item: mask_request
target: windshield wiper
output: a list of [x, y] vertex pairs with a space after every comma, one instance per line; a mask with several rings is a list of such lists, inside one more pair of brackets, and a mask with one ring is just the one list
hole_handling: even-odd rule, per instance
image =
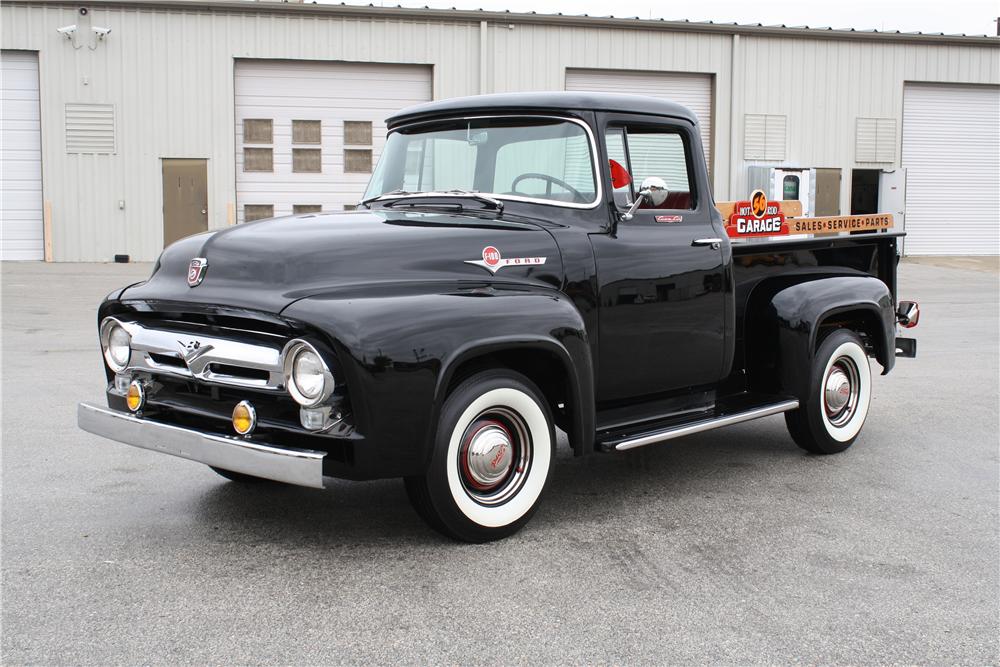
[[402, 196], [416, 194], [400, 189], [389, 191], [363, 200], [359, 203], [363, 205], [368, 205], [368, 204], [386, 197], [404, 195]]
[[463, 196], [472, 198], [476, 200], [493, 206], [498, 212], [502, 213], [504, 206], [502, 201], [477, 192], [458, 189], [450, 189], [443, 194]]
[[477, 192], [455, 189], [445, 191], [409, 192], [395, 190], [363, 201], [362, 204], [366, 204], [385, 198], [392, 198], [384, 206], [391, 207], [408, 200], [441, 197], [461, 197], [474, 199], [495, 208], [500, 215], [503, 211], [504, 205], [502, 201]]

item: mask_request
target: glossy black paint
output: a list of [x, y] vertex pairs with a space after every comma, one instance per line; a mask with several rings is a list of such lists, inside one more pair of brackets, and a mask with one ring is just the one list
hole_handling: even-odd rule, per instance
[[[294, 424], [295, 406], [287, 396], [266, 407], [269, 423], [253, 436], [331, 452], [325, 473], [356, 480], [423, 473], [441, 404], [455, 382], [478, 369], [501, 364], [526, 373], [543, 391], [578, 455], [593, 451], [599, 422], [606, 431], [713, 406], [716, 401], [748, 392], [794, 395], [818, 337], [833, 317], [864, 329], [887, 372], [894, 358], [895, 236], [886, 234], [774, 243], [730, 244], [714, 207], [694, 116], [684, 108], [650, 99], [589, 94], [534, 94], [434, 103], [403, 112], [389, 121], [391, 127], [442, 115], [537, 111], [574, 116], [587, 122], [597, 140], [599, 164], [608, 164], [602, 138], [606, 124], [627, 119], [679, 129], [691, 143], [697, 206], [676, 223], [657, 223], [649, 211], [621, 223], [605, 168], [602, 202], [588, 209], [509, 200], [502, 214], [467, 200], [445, 199], [431, 207], [387, 208], [376, 203], [369, 210], [340, 214], [314, 214], [257, 222], [183, 239], [165, 250], [149, 280], [110, 295], [99, 310], [99, 320], [109, 314], [194, 323], [212, 328], [258, 330], [314, 340], [338, 375], [340, 405], [350, 415], [342, 429], [326, 437], [308, 433]], [[239, 394], [210, 387], [166, 386], [150, 398], [157, 418], [221, 429]], [[507, 266], [494, 273], [473, 264], [488, 245], [498, 248], [504, 257], [546, 257], [543, 265]], [[185, 279], [193, 257], [206, 257], [209, 265], [203, 283], [191, 289]], [[691, 246], [693, 239], [721, 237], [720, 248]]]
[[[721, 221], [710, 213], [715, 210], [709, 194], [708, 177], [700, 141], [689, 141], [698, 136], [697, 123], [691, 118], [677, 119], [617, 113], [599, 113], [599, 136], [605, 136], [604, 128], [621, 124], [652, 125], [688, 137], [689, 169], [695, 202], [693, 209], [637, 209], [629, 222], [619, 222], [623, 209], [612, 206], [608, 222], [611, 233], [591, 234], [597, 268], [600, 304], [599, 399], [608, 404], [642, 400], [659, 394], [715, 384], [728, 373], [725, 350], [732, 344], [732, 323], [727, 321], [727, 303], [732, 297], [721, 247], [693, 246], [694, 240], [725, 237]], [[678, 222], [657, 222], [665, 216]]]

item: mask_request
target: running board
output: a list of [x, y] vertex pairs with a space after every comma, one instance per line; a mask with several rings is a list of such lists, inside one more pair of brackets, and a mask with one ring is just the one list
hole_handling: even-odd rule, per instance
[[718, 414], [702, 420], [669, 426], [658, 430], [641, 433], [603, 443], [603, 449], [609, 450], [624, 451], [668, 440], [785, 412], [799, 408], [799, 401], [794, 398], [725, 414]]

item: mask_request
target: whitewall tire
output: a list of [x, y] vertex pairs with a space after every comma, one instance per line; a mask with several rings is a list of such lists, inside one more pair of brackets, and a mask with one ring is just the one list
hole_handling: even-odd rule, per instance
[[550, 475], [555, 444], [553, 422], [547, 403], [535, 385], [522, 375], [506, 370], [482, 372], [467, 379], [452, 391], [442, 409], [429, 470], [425, 475], [405, 479], [407, 492], [416, 510], [432, 527], [453, 538], [473, 542], [483, 542], [507, 536], [520, 529], [534, 512]]
[[850, 447], [859, 435], [868, 414], [872, 395], [872, 379], [870, 365], [863, 343], [855, 332], [843, 329], [833, 332], [818, 347], [811, 369], [807, 392], [799, 397], [800, 409], [786, 413], [786, 422], [789, 431], [796, 443], [805, 450], [820, 454], [838, 453]]

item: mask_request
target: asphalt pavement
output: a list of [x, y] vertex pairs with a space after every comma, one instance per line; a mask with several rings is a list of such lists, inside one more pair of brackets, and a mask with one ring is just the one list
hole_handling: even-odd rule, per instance
[[574, 459], [563, 441], [544, 503], [527, 528], [508, 540], [484, 545], [456, 544], [429, 530], [411, 510], [400, 481], [333, 482], [327, 490], [231, 484], [202, 465], [96, 438], [76, 428], [76, 402], [104, 399], [94, 308], [106, 292], [147, 275], [150, 265], [2, 264], [2, 664], [22, 664], [582, 663], [661, 664], [839, 663], [998, 664], [998, 645], [998, 276], [995, 262], [902, 263], [900, 297], [920, 300], [919, 357], [875, 380], [873, 405], [861, 438], [847, 453], [828, 457], [809, 456], [792, 444], [780, 415], [631, 452]]

